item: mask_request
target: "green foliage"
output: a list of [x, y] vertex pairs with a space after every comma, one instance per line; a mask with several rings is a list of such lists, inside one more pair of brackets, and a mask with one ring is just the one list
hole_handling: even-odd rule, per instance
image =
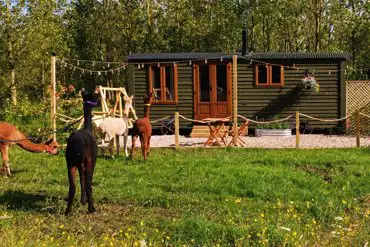
[[0, 121], [5, 121], [14, 125], [27, 136], [35, 138], [39, 140], [39, 141], [43, 140], [45, 141], [49, 136], [44, 134], [51, 132], [50, 125], [50, 103], [46, 101], [38, 102], [40, 101], [33, 101], [27, 98], [22, 98], [17, 106], [12, 106], [10, 100], [6, 101], [3, 108], [0, 111]]
[[[10, 96], [37, 98], [41, 101], [48, 96], [38, 92], [46, 92], [50, 81], [50, 51], [56, 52], [59, 58], [65, 57], [90, 60], [111, 61], [124, 61], [128, 54], [138, 52], [188, 52], [217, 51], [233, 53], [241, 48], [241, 30], [246, 28], [248, 32], [248, 49], [253, 52], [284, 51], [347, 51], [353, 56], [347, 75], [348, 79], [367, 79], [368, 71], [356, 69], [370, 67], [368, 56], [370, 52], [369, 42], [370, 38], [370, 9], [367, 1], [361, 0], [342, 1], [332, 0], [305, 1], [299, 0], [284, 1], [226, 0], [181, 0], [177, 1], [167, 0], [158, 2], [153, 0], [139, 1], [96, 1], [86, 0], [68, 1], [64, 0], [20, 1], [0, 1], [0, 24], [0, 82], [2, 86], [0, 90], [0, 107]], [[110, 74], [98, 76], [62, 67], [57, 63], [57, 79], [63, 86], [74, 85], [78, 91], [81, 87], [92, 88], [96, 85], [127, 86], [127, 76]], [[81, 62], [80, 67], [105, 71], [105, 67]], [[18, 93], [11, 91], [13, 80]], [[13, 68], [15, 73], [13, 79], [10, 72]]]
[[98, 158], [94, 179], [94, 197], [98, 211], [91, 215], [87, 214], [87, 208], [78, 202], [79, 188], [76, 197], [73, 215], [67, 218], [63, 214], [66, 204], [64, 199], [68, 191], [67, 171], [63, 153], [52, 157], [45, 154], [32, 154], [14, 147], [11, 151], [11, 167], [14, 174], [13, 178], [0, 177], [0, 207], [2, 244], [9, 246], [61, 245], [88, 246], [109, 245], [120, 246], [124, 245], [137, 246], [143, 241], [152, 246], [181, 246], [185, 244], [192, 246], [288, 246], [308, 245], [343, 246], [355, 245], [362, 246], [368, 241], [370, 208], [368, 204], [369, 196], [368, 184], [370, 171], [368, 165], [370, 161], [368, 149], [278, 150], [254, 149], [181, 149], [177, 151], [170, 149], [152, 149], [150, 158], [147, 162], [143, 162], [139, 151], [132, 161], [121, 157], [115, 160]]

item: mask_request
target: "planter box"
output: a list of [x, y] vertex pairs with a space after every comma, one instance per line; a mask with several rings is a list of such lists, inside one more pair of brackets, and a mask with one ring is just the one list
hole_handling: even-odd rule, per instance
[[291, 136], [291, 129], [256, 129], [255, 131], [255, 135], [258, 136]]

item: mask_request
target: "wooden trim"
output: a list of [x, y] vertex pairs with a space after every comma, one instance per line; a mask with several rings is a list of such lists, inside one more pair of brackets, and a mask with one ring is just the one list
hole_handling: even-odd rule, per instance
[[347, 103], [346, 97], [347, 99], [346, 92], [346, 81], [345, 66], [345, 62], [340, 62], [339, 66], [338, 64], [336, 68], [340, 69], [340, 73], [337, 73], [337, 77], [339, 76], [340, 97], [340, 113], [339, 111], [340, 118], [342, 118], [347, 115], [347, 110], [346, 101]]
[[152, 66], [148, 66], [148, 92], [153, 92], [153, 71]]
[[165, 92], [166, 86], [166, 75], [165, 66], [161, 66], [160, 69], [160, 88], [161, 100], [158, 102], [166, 102], [166, 96]]
[[178, 100], [178, 70], [177, 70], [178, 68], [176, 63], [173, 67], [174, 69], [174, 95], [175, 101], [177, 104]]
[[152, 103], [150, 104], [155, 105], [175, 105], [178, 103], [174, 101], [152, 101]]
[[[158, 105], [163, 104], [163, 105], [176, 104], [178, 103], [178, 80], [177, 65], [169, 64], [161, 64], [160, 67], [160, 85], [161, 89], [160, 92], [161, 96], [161, 100], [154, 100], [153, 99], [152, 104]], [[174, 83], [174, 100], [167, 100], [166, 97], [166, 67], [172, 67], [173, 69], [173, 73], [174, 79], [173, 77]], [[153, 91], [153, 68], [151, 67], [158, 65], [149, 65], [148, 68], [148, 91]]]
[[232, 93], [231, 95], [232, 89], [232, 65], [230, 61], [228, 64], [227, 62], [227, 89], [228, 87], [227, 97], [228, 115], [231, 115], [232, 111]]
[[[273, 83], [272, 80], [272, 67], [273, 65], [269, 65], [259, 64], [258, 63], [254, 65], [254, 76], [255, 80], [254, 82], [256, 87], [267, 88], [279, 88], [283, 87], [285, 83], [284, 78], [284, 67], [282, 66], [280, 66], [280, 83]], [[262, 85], [259, 81], [258, 74], [259, 70], [258, 67], [262, 65], [263, 67], [263, 65], [266, 66], [266, 70], [267, 76], [266, 74], [267, 79], [267, 83], [262, 83]], [[274, 65], [274, 66], [278, 66], [276, 65]]]
[[197, 64], [196, 66], [194, 63], [193, 68], [193, 90], [194, 96], [193, 98], [194, 112], [193, 112], [195, 120], [197, 115], [198, 109], [198, 104], [199, 94], [198, 89], [199, 81], [198, 83], [199, 77], [198, 73], [199, 69]]

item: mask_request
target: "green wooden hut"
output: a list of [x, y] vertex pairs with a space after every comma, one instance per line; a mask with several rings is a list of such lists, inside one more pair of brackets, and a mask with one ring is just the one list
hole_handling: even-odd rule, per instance
[[[349, 58], [348, 53], [334, 52], [291, 52], [275, 53], [253, 53], [243, 56], [238, 56], [237, 78], [238, 88], [238, 114], [254, 119], [270, 119], [274, 116], [285, 117], [298, 111], [319, 118], [341, 118], [346, 114], [345, 93], [345, 63]], [[153, 102], [150, 115], [152, 119], [158, 119], [172, 114], [176, 111], [187, 118], [194, 119], [214, 118], [230, 116], [232, 112], [232, 58], [231, 54], [213, 53], [146, 53], [128, 55], [128, 62], [133, 65], [128, 93], [135, 95], [135, 108], [139, 117], [143, 115], [143, 95], [149, 91], [153, 91]], [[318, 90], [307, 89], [302, 84], [302, 79], [307, 76], [314, 77], [319, 85]], [[329, 128], [337, 123], [314, 122], [313, 125], [318, 128]], [[181, 122], [181, 127], [192, 126], [190, 122]]]

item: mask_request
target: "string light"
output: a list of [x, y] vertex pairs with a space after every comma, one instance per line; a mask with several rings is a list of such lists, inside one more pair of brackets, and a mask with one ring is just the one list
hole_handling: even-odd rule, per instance
[[98, 75], [101, 75], [101, 72], [99, 70]]
[[160, 63], [157, 63], [157, 67], [160, 67]]
[[140, 69], [141, 68], [139, 63], [138, 65], [138, 69]]
[[[77, 66], [78, 65], [82, 63], [79, 62], [83, 61], [90, 62], [94, 66], [97, 64], [107, 64], [108, 67], [111, 67], [110, 64], [119, 64], [122, 66], [119, 68], [115, 69], [118, 73], [121, 69], [125, 70], [127, 65], [127, 63], [119, 62], [105, 62], [99, 61], [81, 60], [65, 58], [59, 59], [57, 57], [57, 62], [61, 62], [61, 66], [68, 67], [74, 70], [80, 70], [83, 74], [85, 69], [87, 72], [92, 71], [90, 72], [98, 73], [98, 71], [85, 68], [81, 68], [74, 65], [69, 64], [64, 60], [71, 60], [76, 61]], [[254, 62], [255, 62], [267, 65], [265, 66], [272, 65], [281, 66], [288, 69], [294, 68], [298, 71], [301, 69], [305, 70], [306, 68], [302, 67], [302, 68], [298, 68], [296, 64], [293, 64], [293, 67], [280, 64], [275, 64], [267, 63], [263, 61], [260, 61], [246, 57], [239, 56], [239, 58], [247, 60], [249, 60], [251, 66]], [[188, 62], [190, 66], [191, 65], [196, 61], [204, 61], [205, 64], [207, 64], [209, 59], [220, 59], [222, 62], [224, 59], [223, 55], [219, 57], [210, 57], [205, 59], [191, 60], [189, 60], [169, 61], [169, 63], [175, 63]], [[138, 64], [138, 68], [140, 69], [145, 67], [145, 64], [153, 64], [153, 62], [147, 62], [149, 63], [144, 63]], [[345, 70], [334, 70], [334, 72], [338, 72], [342, 71], [346, 74], [349, 69], [348, 65]], [[333, 70], [317, 70], [316, 68], [316, 71], [322, 72], [326, 72], [330, 74], [331, 74]], [[367, 68], [362, 68], [360, 69], [351, 69], [351, 71], [360, 71], [360, 73], [363, 73], [362, 69], [369, 69]], [[313, 75], [315, 72], [315, 68], [314, 70], [313, 68]]]

